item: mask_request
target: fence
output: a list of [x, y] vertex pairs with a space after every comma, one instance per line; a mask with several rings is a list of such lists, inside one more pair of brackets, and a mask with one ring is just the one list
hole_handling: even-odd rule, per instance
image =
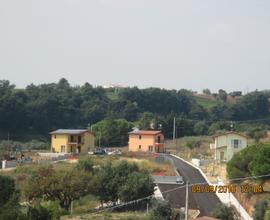
[[4, 169], [9, 168], [16, 168], [17, 165], [33, 164], [38, 163], [36, 164], [41, 164], [45, 165], [64, 160], [74, 158], [74, 155], [70, 154], [60, 154], [60, 155], [49, 153], [41, 153], [39, 154], [45, 158], [40, 160], [34, 161], [27, 159], [21, 159], [17, 161], [16, 160], [6, 161], [8, 160], [3, 160], [1, 164], [0, 168]]

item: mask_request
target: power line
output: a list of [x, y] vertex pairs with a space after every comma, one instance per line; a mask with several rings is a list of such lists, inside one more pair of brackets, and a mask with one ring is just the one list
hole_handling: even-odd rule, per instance
[[[130, 201], [129, 202], [117, 205], [105, 208], [101, 210], [98, 210], [95, 212], [92, 213], [96, 213], [100, 212], [117, 208], [125, 206], [131, 204], [139, 202], [153, 197], [153, 195], [145, 197], [136, 200]], [[256, 176], [251, 176], [239, 178], [228, 179], [227, 181], [235, 181], [240, 180], [253, 179], [265, 177], [270, 177], [270, 173], [268, 174]], [[168, 192], [172, 192], [178, 189], [185, 188], [186, 186], [187, 185], [183, 185], [169, 190], [163, 191], [163, 194], [170, 193]], [[195, 185], [202, 185], [209, 184], [206, 182], [202, 182], [200, 183], [196, 183], [188, 184], [188, 187], [191, 187]], [[213, 181], [209, 183], [211, 183], [216, 184]], [[234, 184], [237, 185], [241, 185], [239, 184]]]
[[230, 122], [238, 123], [253, 122], [266, 121], [270, 121], [270, 118], [255, 119], [245, 120], [212, 120], [196, 119], [180, 118], [177, 119], [182, 120], [197, 122], [206, 122], [213, 123], [217, 122], [232, 123]]

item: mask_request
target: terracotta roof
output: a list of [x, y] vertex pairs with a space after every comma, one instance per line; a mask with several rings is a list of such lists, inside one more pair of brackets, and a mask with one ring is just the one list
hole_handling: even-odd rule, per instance
[[161, 133], [161, 131], [153, 130], [136, 130], [131, 132], [128, 134], [141, 135], [156, 135]]
[[225, 132], [218, 134], [212, 136], [213, 138], [226, 135], [231, 134], [235, 134], [243, 137], [248, 138], [248, 136], [243, 134], [232, 131], [227, 131], [229, 132]]
[[85, 129], [60, 129], [50, 132], [50, 134], [64, 134], [77, 135], [82, 134], [86, 132], [89, 132], [89, 130]]

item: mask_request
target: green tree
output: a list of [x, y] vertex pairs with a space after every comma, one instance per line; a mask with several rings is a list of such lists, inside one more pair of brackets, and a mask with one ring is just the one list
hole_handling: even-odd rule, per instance
[[94, 177], [93, 181], [94, 185], [93, 190], [94, 188], [94, 194], [98, 197], [100, 201], [103, 207], [103, 203], [110, 202], [110, 201], [115, 203], [118, 199], [118, 188], [119, 186], [115, 177], [115, 169], [113, 168], [111, 163], [107, 163], [101, 167]]
[[253, 160], [251, 161], [249, 165], [249, 169], [251, 172], [251, 174], [256, 176], [259, 175], [265, 175], [270, 173], [270, 145], [262, 144], [264, 145], [259, 145], [259, 146], [255, 155], [254, 156]]
[[152, 179], [148, 172], [136, 172], [129, 174], [126, 180], [126, 181], [121, 187], [119, 191], [119, 197], [122, 201], [126, 201], [126, 202], [137, 199], [146, 197], [147, 196], [152, 195], [154, 192], [154, 184]]
[[110, 118], [101, 121], [93, 125], [92, 128], [97, 137], [96, 140], [98, 142], [100, 141], [102, 146], [111, 146], [109, 147], [123, 146], [127, 145], [128, 139], [128, 132], [130, 132], [133, 126], [133, 124], [129, 122], [124, 119], [119, 119], [115, 120]]
[[230, 179], [246, 177], [246, 176], [250, 176], [250, 162], [253, 161], [254, 157], [255, 157], [258, 150], [258, 147], [256, 146], [248, 146], [248, 147], [244, 149], [239, 152], [237, 152], [227, 164], [227, 172], [228, 176]]
[[94, 185], [95, 193], [99, 198], [102, 204], [105, 202], [111, 202], [115, 203], [119, 199], [125, 202], [140, 198], [149, 196], [153, 194], [154, 190], [154, 185], [150, 175], [146, 170], [140, 170], [136, 163], [129, 163], [126, 161], [122, 161], [114, 165], [108, 163], [101, 167], [94, 177]]
[[227, 100], [227, 94], [225, 90], [219, 89], [218, 94], [218, 99], [222, 100], [220, 101], [226, 102]]
[[202, 122], [197, 122], [194, 126], [194, 132], [198, 135], [203, 135], [207, 134], [208, 130], [208, 126], [206, 122], [204, 121], [200, 121]]
[[206, 88], [207, 89], [203, 89], [202, 93], [203, 91], [203, 94], [211, 95], [211, 93], [210, 89]]
[[91, 174], [83, 171], [79, 171], [76, 169], [67, 170], [66, 172], [58, 171], [55, 170], [51, 167], [41, 167], [38, 171], [37, 175], [35, 175], [29, 179], [26, 183], [23, 188], [24, 194], [29, 201], [38, 198], [43, 198], [54, 201], [59, 201], [60, 206], [64, 209], [68, 210], [72, 201], [78, 199], [82, 196], [86, 195], [91, 191], [92, 178]]

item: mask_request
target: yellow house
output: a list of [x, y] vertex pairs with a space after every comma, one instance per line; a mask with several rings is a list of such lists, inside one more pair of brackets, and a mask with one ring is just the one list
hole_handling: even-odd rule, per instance
[[57, 153], [86, 153], [89, 151], [94, 149], [94, 137], [93, 133], [85, 129], [59, 129], [54, 131], [50, 132], [51, 136], [51, 151]]
[[164, 138], [164, 136], [161, 131], [147, 130], [135, 130], [129, 133], [129, 151], [130, 151], [137, 152], [135, 151], [144, 152], [163, 153], [165, 153]]

